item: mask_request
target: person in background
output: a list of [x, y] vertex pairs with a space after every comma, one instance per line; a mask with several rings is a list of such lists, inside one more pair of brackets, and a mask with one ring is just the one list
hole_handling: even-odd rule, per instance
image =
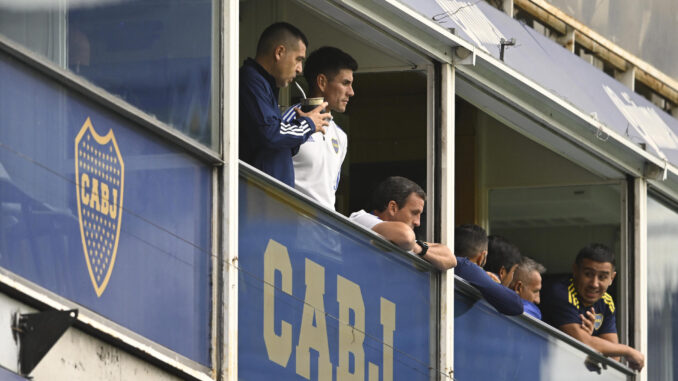
[[[293, 157], [295, 188], [330, 209], [335, 210], [335, 193], [339, 183], [341, 167], [347, 151], [347, 134], [330, 118], [329, 124], [325, 129], [325, 133], [315, 132], [300, 146], [298, 152]], [[331, 47], [321, 47], [310, 54], [305, 64], [304, 75], [309, 87], [311, 97], [323, 97], [327, 103], [330, 111], [342, 113], [346, 111], [348, 101], [354, 95], [353, 86], [353, 74], [358, 68], [357, 62], [348, 54], [337, 48]], [[297, 118], [300, 105], [296, 104], [283, 114], [283, 122], [290, 123]]]
[[286, 87], [302, 70], [302, 63], [306, 55], [307, 39], [303, 33], [291, 24], [280, 22], [267, 27], [259, 38], [255, 59], [247, 58], [240, 70], [239, 105], [239, 114], [240, 158], [247, 163], [283, 182], [289, 186], [294, 187], [294, 172], [292, 160], [292, 153], [315, 132], [324, 132], [331, 114], [321, 112], [327, 105], [326, 101], [308, 113], [298, 111], [296, 118], [288, 123], [283, 121], [278, 103], [279, 88]]
[[512, 283], [508, 286], [521, 297], [524, 308], [524, 312], [536, 318], [541, 320], [541, 312], [537, 306], [540, 302], [540, 293], [542, 286], [542, 274], [546, 271], [545, 267], [528, 257], [523, 257], [514, 273]]
[[485, 263], [488, 255], [488, 238], [486, 232], [482, 227], [470, 224], [458, 226], [455, 230], [455, 242], [454, 251], [457, 257], [457, 265], [455, 269], [455, 274], [468, 282], [473, 286], [477, 288], [486, 300], [501, 313], [509, 315], [518, 315], [523, 313], [523, 304], [520, 297], [513, 291], [505, 286], [494, 281], [490, 276], [482, 267]]
[[496, 235], [490, 235], [488, 238], [488, 252], [487, 261], [484, 268], [495, 281], [507, 287], [511, 284], [516, 269], [521, 260], [521, 253], [517, 246], [510, 242], [504, 237]]
[[[614, 302], [607, 290], [612, 283], [616, 275], [615, 266], [615, 257], [611, 249], [602, 244], [594, 243], [580, 250], [575, 260], [572, 276], [556, 280], [545, 285], [541, 299], [541, 308], [544, 321], [588, 345], [605, 355], [619, 360], [619, 356], [624, 356], [632, 369], [641, 370], [644, 365], [644, 354], [631, 347], [620, 343], [617, 333]], [[594, 329], [592, 334], [582, 328], [583, 314], [591, 311], [594, 315]]]

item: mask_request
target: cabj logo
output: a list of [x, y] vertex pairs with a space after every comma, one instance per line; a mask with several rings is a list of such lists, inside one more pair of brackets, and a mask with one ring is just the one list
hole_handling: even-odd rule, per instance
[[116, 257], [122, 216], [124, 181], [124, 164], [113, 131], [102, 137], [95, 131], [88, 117], [75, 139], [75, 167], [78, 214], [82, 242], [91, 281], [98, 297], [104, 292], [111, 275]]

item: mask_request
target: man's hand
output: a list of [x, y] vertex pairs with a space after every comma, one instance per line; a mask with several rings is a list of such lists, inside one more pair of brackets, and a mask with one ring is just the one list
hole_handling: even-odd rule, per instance
[[593, 307], [591, 307], [590, 310], [586, 310], [585, 315], [580, 314], [579, 317], [580, 316], [582, 322], [581, 324], [581, 328], [589, 334], [587, 335], [592, 335], [594, 330], [595, 324], [595, 315]]
[[298, 116], [310, 118], [313, 122], [316, 128], [316, 132], [321, 131], [324, 135], [325, 131], [325, 127], [329, 125], [329, 121], [332, 117], [330, 112], [321, 112], [328, 106], [328, 102], [323, 102], [323, 103], [307, 113], [304, 113], [299, 107], [295, 107], [295, 110]]
[[491, 279], [497, 283], [501, 283], [501, 282], [497, 276], [493, 273], [489, 271], [486, 271], [486, 272]]
[[644, 355], [640, 352], [634, 349], [635, 348], [628, 347], [628, 353], [624, 354], [624, 356], [628, 362], [630, 368], [640, 371], [644, 366]]
[[508, 288], [510, 284], [511, 284], [514, 276], [514, 274], [518, 266], [518, 264], [514, 264], [508, 272], [501, 280], [501, 284]]

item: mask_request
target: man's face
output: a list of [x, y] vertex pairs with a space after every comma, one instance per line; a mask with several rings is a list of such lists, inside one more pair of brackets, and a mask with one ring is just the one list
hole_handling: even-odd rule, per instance
[[353, 71], [349, 69], [341, 69], [335, 76], [330, 79], [326, 77], [320, 80], [320, 90], [323, 96], [328, 103], [328, 106], [331, 111], [340, 112], [345, 112], [348, 101], [355, 94], [352, 87], [353, 81]]
[[581, 299], [585, 305], [589, 306], [601, 299], [603, 295], [611, 284], [616, 274], [611, 263], [607, 262], [597, 262], [590, 259], [583, 259], [580, 265], [573, 264], [573, 275], [575, 288]]
[[527, 277], [520, 288], [517, 291], [520, 297], [523, 299], [536, 304], [540, 304], [540, 291], [542, 287], [542, 278], [538, 271], [532, 271]]
[[291, 83], [294, 78], [302, 72], [302, 64], [306, 54], [306, 45], [300, 40], [298, 40], [288, 48], [283, 45], [276, 47], [276, 64], [274, 76], [276, 80], [276, 85], [280, 88], [285, 87]]
[[[404, 223], [413, 228], [420, 226], [420, 217], [424, 209], [425, 201], [415, 193], [411, 193], [406, 200], [403, 206], [399, 208], [390, 204], [389, 208], [389, 221], [399, 221]], [[395, 200], [391, 202], [395, 205]]]

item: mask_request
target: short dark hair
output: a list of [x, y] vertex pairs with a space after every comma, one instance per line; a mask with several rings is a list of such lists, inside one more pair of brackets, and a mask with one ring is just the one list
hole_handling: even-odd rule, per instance
[[342, 69], [348, 69], [355, 72], [358, 68], [358, 65], [354, 58], [340, 49], [333, 47], [324, 46], [312, 52], [308, 57], [305, 63], [304, 76], [312, 93], [316, 88], [317, 83], [316, 79], [319, 74], [325, 74], [329, 80], [333, 79]]
[[420, 186], [414, 182], [406, 178], [398, 176], [391, 176], [379, 183], [373, 193], [370, 209], [380, 212], [385, 211], [390, 201], [395, 201], [399, 208], [403, 207], [408, 197], [413, 193], [420, 197], [425, 201], [426, 199], [426, 194]]
[[308, 40], [304, 34], [297, 27], [285, 22], [276, 22], [265, 29], [262, 33], [258, 41], [256, 55], [261, 56], [269, 53], [277, 46], [282, 44], [287, 48], [293, 48], [292, 43], [301, 40], [305, 46], [308, 46]]
[[454, 252], [456, 256], [465, 257], [471, 259], [475, 258], [479, 254], [486, 249], [488, 242], [488, 238], [485, 230], [480, 226], [472, 224], [464, 224], [455, 228], [454, 245]]
[[520, 263], [522, 257], [518, 247], [503, 237], [498, 235], [490, 235], [488, 238], [488, 251], [487, 260], [484, 268], [488, 271], [498, 274], [503, 266], [508, 271], [516, 264]]
[[580, 250], [576, 258], [575, 262], [579, 267], [584, 259], [589, 259], [596, 262], [606, 263], [607, 262], [611, 263], [614, 270], [615, 266], [615, 255], [611, 249], [607, 246], [603, 244], [599, 243], [593, 243], [585, 247]]

